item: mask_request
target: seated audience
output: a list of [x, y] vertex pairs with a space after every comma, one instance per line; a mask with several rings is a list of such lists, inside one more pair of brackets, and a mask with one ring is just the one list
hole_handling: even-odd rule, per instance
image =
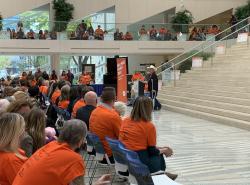
[[122, 40], [124, 38], [121, 37], [121, 33], [120, 33], [118, 28], [117, 28], [115, 33], [114, 34], [114, 40]]
[[61, 97], [60, 95], [59, 100], [58, 107], [62, 109], [67, 110], [68, 106], [70, 102], [69, 100], [70, 86], [66, 85], [64, 85], [61, 90]]
[[98, 27], [95, 31], [95, 39], [99, 40], [103, 40], [104, 38], [104, 31], [102, 30], [100, 25], [98, 25]]
[[[115, 162], [114, 161], [113, 157], [112, 152], [105, 138], [105, 137], [109, 137], [113, 139], [118, 139], [122, 120], [121, 119], [117, 112], [115, 111], [113, 107], [116, 99], [116, 96], [115, 89], [111, 87], [105, 87], [103, 91], [101, 97], [101, 102], [100, 104], [91, 114], [89, 122], [90, 122], [90, 131], [95, 134], [99, 137], [109, 158], [111, 163]], [[101, 162], [103, 163], [107, 163], [106, 159], [105, 159]]]
[[20, 148], [24, 150], [27, 157], [29, 157], [45, 144], [45, 133], [46, 119], [44, 111], [38, 108], [33, 108], [28, 116], [25, 128], [26, 126], [25, 132], [21, 139], [20, 144]]
[[57, 79], [56, 71], [54, 70], [52, 70], [52, 73], [50, 77], [50, 80], [57, 81], [58, 77]]
[[126, 110], [126, 104], [122, 102], [115, 102], [114, 107], [115, 111], [118, 113], [121, 118], [123, 118], [125, 116]]
[[[57, 141], [53, 141], [36, 151], [27, 161], [21, 168], [17, 174], [15, 179], [12, 185], [57, 185], [61, 184], [66, 185], [70, 184], [85, 185], [84, 181], [85, 169], [84, 162], [82, 156], [75, 152], [75, 151], [79, 149], [84, 142], [87, 134], [87, 129], [85, 123], [79, 120], [71, 120], [66, 122], [64, 128], [63, 128]], [[97, 181], [94, 185], [108, 185], [110, 176], [106, 175]]]
[[61, 89], [65, 84], [65, 82], [63, 81], [59, 81], [61, 82], [57, 82], [59, 83], [54, 86], [56, 86], [54, 91], [51, 97], [51, 99], [52, 103], [56, 104], [57, 99], [61, 96]]
[[64, 81], [68, 81], [68, 77], [66, 71], [63, 70], [61, 76], [60, 75], [60, 80]]
[[90, 91], [90, 88], [87, 86], [80, 86], [79, 88], [79, 92], [80, 98], [76, 100], [75, 104], [73, 106], [72, 115], [71, 113], [72, 118], [76, 118], [76, 114], [78, 110], [82, 107], [86, 105], [84, 99], [86, 93]]
[[142, 25], [141, 29], [139, 31], [140, 36], [147, 35], [147, 32], [145, 28], [145, 25]]
[[84, 73], [80, 76], [79, 80], [79, 84], [84, 85], [90, 85], [90, 84], [92, 80], [91, 75], [87, 72], [82, 72]]
[[123, 40], [133, 40], [133, 37], [131, 33], [129, 32], [125, 32], [127, 33], [123, 36]]
[[151, 40], [155, 40], [157, 36], [157, 34], [158, 34], [156, 29], [155, 28], [153, 24], [149, 32], [150, 38]]
[[50, 36], [48, 30], [44, 30], [44, 39], [48, 40], [49, 38], [50, 40]]
[[[123, 122], [121, 126], [119, 139], [128, 149], [137, 152], [142, 163], [148, 166], [150, 173], [154, 173], [160, 171], [165, 171], [166, 167], [165, 161], [163, 155], [163, 154], [167, 157], [171, 156], [173, 153], [172, 149], [168, 147], [156, 147], [156, 128], [152, 122], [152, 118], [153, 104], [151, 99], [147, 97], [143, 96], [144, 97], [138, 97], [135, 102], [133, 109], [129, 118], [126, 118]], [[172, 179], [176, 179], [177, 175], [172, 174], [168, 173], [167, 175]]]
[[33, 30], [31, 28], [30, 30], [27, 34], [27, 39], [35, 39], [35, 34]]
[[69, 98], [70, 103], [69, 103], [67, 111], [71, 114], [70, 115], [72, 114], [74, 103], [75, 105], [76, 101], [78, 101], [79, 97], [82, 97], [80, 96], [81, 92], [80, 90], [77, 90], [81, 87], [77, 86], [71, 86], [70, 91], [70, 100]]
[[7, 99], [0, 99], [0, 115], [5, 112], [6, 112], [7, 109], [10, 103]]
[[20, 100], [16, 100], [12, 102], [11, 102], [6, 111], [6, 112], [13, 113], [17, 113], [23, 116], [25, 120], [26, 120], [30, 112], [32, 107], [29, 101], [25, 99], [18, 99]]
[[167, 29], [165, 27], [161, 27], [159, 31], [159, 40], [165, 40], [165, 37], [167, 33]]
[[38, 34], [39, 36], [38, 35], [39, 39], [40, 40], [45, 40], [46, 39], [44, 34], [42, 30], [40, 30]]
[[17, 38], [17, 34], [15, 30], [16, 29], [12, 29], [11, 35], [11, 39], [16, 39]]
[[89, 40], [89, 33], [86, 31], [85, 31], [82, 36], [82, 40]]
[[76, 114], [76, 119], [78, 119], [83, 121], [86, 123], [88, 130], [89, 128], [89, 122], [90, 116], [93, 110], [96, 108], [97, 104], [97, 94], [95, 92], [91, 91], [90, 91], [85, 94], [84, 99], [86, 105], [78, 109], [77, 113]]
[[0, 184], [3, 185], [12, 185], [13, 181], [17, 174], [20, 169], [27, 159], [25, 156], [23, 151], [19, 149], [19, 145], [20, 139], [23, 134], [25, 130], [25, 122], [22, 116], [18, 114], [12, 113], [5, 113], [0, 116], [0, 171]]

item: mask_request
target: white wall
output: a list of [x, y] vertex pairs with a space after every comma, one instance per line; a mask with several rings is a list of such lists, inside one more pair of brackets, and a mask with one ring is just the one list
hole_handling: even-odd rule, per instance
[[[52, 0], [12, 0], [8, 1], [4, 0], [0, 0], [1, 6], [1, 7], [0, 11], [4, 18], [6, 17], [10, 17], [21, 13], [27, 11], [37, 8], [43, 5], [48, 4], [52, 2]], [[75, 9], [74, 14], [74, 19], [76, 20], [89, 15], [105, 9], [115, 5], [115, 0], [68, 0], [67, 2], [74, 4]]]
[[[181, 9], [180, 0], [116, 0], [116, 23], [134, 23], [172, 8], [176, 7], [177, 11]], [[211, 16], [232, 8], [235, 8], [241, 5], [246, 4], [247, 0], [184, 0], [184, 7], [192, 12], [195, 19], [194, 21], [197, 22]]]

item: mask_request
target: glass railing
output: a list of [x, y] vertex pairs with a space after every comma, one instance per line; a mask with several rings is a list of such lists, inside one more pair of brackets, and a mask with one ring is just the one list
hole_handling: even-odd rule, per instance
[[[126, 40], [155, 41], [204, 41], [212, 38], [215, 40], [220, 38], [215, 36], [217, 33], [222, 32], [230, 26], [227, 24], [216, 25], [212, 24], [196, 24], [182, 25], [166, 23], [152, 23], [140, 24], [100, 23], [96, 22], [81, 24], [81, 21], [63, 22], [53, 22], [47, 21], [31, 22], [28, 20], [11, 20], [5, 19], [2, 21], [4, 29], [0, 33], [0, 39], [39, 39], [43, 40], [47, 39], [56, 40]], [[50, 27], [61, 32], [51, 31]], [[100, 29], [98, 29], [98, 25], [101, 25]]]
[[157, 73], [159, 77], [165, 85], [168, 84], [176, 86], [176, 83], [179, 79], [181, 73], [184, 73], [192, 68], [203, 67], [208, 67], [213, 66], [214, 62], [214, 58], [215, 54], [226, 54], [231, 46], [239, 42], [245, 42], [249, 46], [250, 21], [250, 17], [249, 17], [228, 28], [203, 42], [199, 44], [185, 52], [175, 57], [169, 61], [164, 63], [157, 68]]

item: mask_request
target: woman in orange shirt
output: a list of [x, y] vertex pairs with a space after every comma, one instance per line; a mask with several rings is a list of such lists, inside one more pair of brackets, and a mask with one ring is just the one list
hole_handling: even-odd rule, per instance
[[61, 92], [61, 97], [60, 95], [59, 100], [58, 107], [65, 110], [67, 109], [70, 101], [69, 102], [69, 97], [70, 93], [69, 95], [70, 90], [70, 86], [66, 85], [62, 87]]
[[[22, 166], [20, 170], [17, 174], [15, 179], [12, 185], [67, 185], [71, 184], [84, 185], [84, 180], [85, 168], [83, 159], [81, 155], [76, 152], [81, 146], [85, 141], [87, 133], [87, 128], [85, 123], [79, 120], [71, 120], [66, 122], [64, 127], [59, 136], [58, 141], [51, 142], [40, 149], [28, 159], [26, 163]], [[110, 184], [109, 176], [104, 176], [100, 179], [92, 185], [106, 185]]]
[[0, 121], [0, 184], [3, 185], [10, 185], [12, 184], [14, 179], [21, 167], [25, 162], [27, 159], [24, 155], [23, 151], [18, 149], [19, 147], [19, 141], [24, 132], [25, 128], [25, 123], [23, 118], [21, 115], [13, 113], [6, 113], [2, 115], [1, 114]]
[[[165, 171], [166, 167], [164, 158], [163, 154], [167, 157], [171, 156], [173, 153], [172, 149], [168, 147], [156, 147], [156, 129], [153, 123], [151, 122], [152, 118], [151, 116], [153, 108], [153, 104], [151, 99], [147, 97], [143, 96], [144, 97], [138, 97], [135, 102], [130, 117], [125, 119], [122, 123], [119, 136], [119, 140], [130, 150], [137, 152], [142, 163], [148, 166], [151, 173], [154, 173], [160, 171]], [[173, 179], [173, 180], [177, 178], [177, 175], [173, 174], [167, 173], [168, 176]]]

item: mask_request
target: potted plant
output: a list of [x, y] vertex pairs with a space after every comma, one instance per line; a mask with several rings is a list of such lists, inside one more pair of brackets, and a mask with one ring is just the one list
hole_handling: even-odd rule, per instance
[[237, 8], [236, 7], [235, 15], [238, 20], [242, 20], [250, 16], [250, 0], [249, 0], [247, 4], [248, 5], [241, 6]]
[[191, 12], [187, 10], [183, 10], [178, 12], [173, 16], [171, 23], [173, 24], [173, 28], [176, 32], [177, 34], [178, 32], [180, 37], [179, 40], [184, 38], [185, 41], [187, 39], [187, 35], [189, 28], [189, 24], [192, 24], [193, 22], [193, 17]]
[[73, 4], [66, 2], [66, 0], [53, 0], [53, 9], [55, 10], [55, 14], [54, 18], [55, 22], [54, 27], [54, 31], [58, 33], [58, 39], [59, 39], [63, 37], [67, 37], [67, 33], [61, 33], [66, 31], [69, 21], [73, 19], [73, 14], [74, 8]]

